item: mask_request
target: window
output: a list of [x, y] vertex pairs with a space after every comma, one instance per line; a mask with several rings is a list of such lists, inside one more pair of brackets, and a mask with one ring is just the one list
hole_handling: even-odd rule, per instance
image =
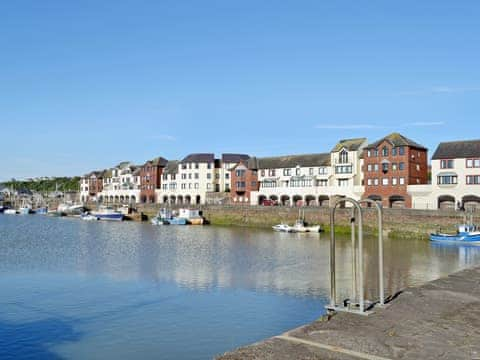
[[371, 150], [367, 150], [367, 157], [371, 157]]
[[400, 162], [399, 165], [399, 170], [404, 170], [405, 169], [405, 165], [404, 162]]
[[480, 175], [469, 175], [467, 176], [466, 177], [466, 184], [469, 185], [479, 185], [480, 183]]
[[341, 187], [348, 187], [349, 180], [347, 179], [338, 179], [338, 186]]
[[261, 170], [261, 176], [265, 176], [265, 170]]
[[236, 182], [237, 189], [238, 188], [244, 188], [246, 187], [246, 183], [243, 181], [238, 181], [240, 182]]
[[189, 190], [190, 189], [192, 189], [192, 185], [190, 182], [188, 185]]
[[480, 166], [480, 159], [467, 159], [466, 162], [466, 167], [469, 168], [479, 168]]
[[377, 172], [379, 171], [379, 165], [378, 164], [374, 164], [374, 171]]
[[373, 181], [374, 185], [377, 186], [379, 185], [379, 181], [378, 178], [374, 178]]
[[420, 165], [418, 164], [416, 164], [416, 170], [419, 171], [420, 171]]
[[199, 189], [199, 184], [197, 183], [195, 183], [194, 186], [195, 189]]
[[186, 189], [186, 184], [184, 183], [181, 184], [181, 189]]
[[[453, 169], [454, 167], [454, 161], [451, 159], [447, 160], [441, 160], [440, 163], [440, 168], [443, 169]], [[468, 159], [467, 162], [467, 167], [469, 167], [468, 164]]]
[[396, 171], [397, 169], [397, 163], [392, 163], [392, 171]]
[[317, 182], [317, 186], [328, 186], [328, 180], [324, 179], [319, 180]]
[[396, 177], [393, 177], [392, 180], [392, 185], [397, 185], [397, 181], [398, 181]]
[[212, 163], [207, 163], [207, 168], [210, 169], [212, 168]]
[[298, 166], [296, 169], [296, 172], [295, 172], [298, 177], [300, 174], [300, 169]]
[[199, 169], [199, 163], [195, 163], [195, 167], [194, 165], [195, 169]]
[[378, 149], [374, 149], [373, 152], [373, 156], [378, 157]]
[[314, 168], [309, 168], [309, 175], [314, 175]]
[[389, 166], [390, 165], [386, 162], [385, 162], [383, 163], [382, 164], [382, 169], [383, 173], [384, 173], [388, 172]]
[[337, 165], [335, 168], [335, 173], [338, 174], [344, 174], [348, 173], [348, 174], [352, 173], [352, 165]]
[[382, 185], [386, 186], [389, 185], [389, 179], [387, 178], [382, 178]]
[[397, 148], [395, 147], [394, 146], [391, 150], [391, 154], [392, 156], [396, 156], [397, 154]]
[[290, 176], [291, 174], [291, 169], [283, 169], [283, 175], [286, 176]]
[[320, 167], [318, 172], [320, 175], [324, 175], [328, 173], [327, 167]]
[[195, 179], [199, 179], [199, 173], [195, 173], [194, 176]]
[[190, 172], [188, 175], [189, 180], [190, 179], [192, 179], [192, 175]]
[[243, 177], [245, 174], [245, 170], [241, 169], [237, 169], [236, 172], [236, 176], [239, 177]]
[[398, 149], [398, 153], [399, 155], [403, 155], [405, 154], [405, 150], [404, 146], [400, 146]]
[[372, 171], [372, 164], [368, 164], [367, 167], [367, 171], [370, 172]]
[[257, 182], [255, 181], [251, 181], [251, 187], [254, 188], [257, 186]]
[[187, 169], [187, 165], [186, 164], [182, 164], [181, 167], [183, 169]]
[[348, 152], [344, 149], [340, 152], [339, 157], [339, 163], [343, 164], [348, 163]]
[[207, 173], [206, 175], [207, 179], [211, 179], [211, 173]]
[[211, 184], [209, 183], [208, 182], [206, 188], [209, 189], [211, 189]]
[[382, 149], [382, 155], [383, 157], [387, 157], [388, 155], [388, 149], [385, 145]]
[[229, 175], [231, 174], [227, 173], [225, 175], [225, 179], [229, 179]]
[[275, 176], [276, 172], [275, 169], [270, 169], [269, 172], [269, 176]]
[[367, 181], [367, 185], [370, 186], [372, 185], [372, 179], [369, 178]]
[[182, 174], [181, 177], [181, 179], [186, 179], [187, 178], [187, 174]]
[[458, 179], [457, 175], [441, 175], [437, 176], [437, 184], [440, 185], [450, 185], [457, 184]]
[[400, 177], [399, 179], [399, 183], [400, 185], [404, 185], [405, 183], [405, 178], [404, 177]]

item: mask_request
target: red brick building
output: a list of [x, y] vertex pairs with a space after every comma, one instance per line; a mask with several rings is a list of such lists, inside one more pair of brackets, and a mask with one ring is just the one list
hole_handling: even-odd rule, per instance
[[413, 141], [398, 133], [393, 133], [365, 147], [363, 151], [363, 157], [364, 159], [363, 168], [365, 192], [363, 197], [382, 202], [384, 207], [404, 207], [411, 208], [412, 204], [411, 197], [407, 192], [407, 185], [428, 184], [428, 167], [427, 148]]
[[158, 157], [148, 161], [141, 167], [139, 172], [140, 180], [140, 203], [153, 203], [157, 202], [155, 190], [161, 188], [161, 181], [163, 170], [167, 164], [168, 161], [162, 157]]
[[257, 170], [255, 165], [256, 159], [252, 158], [248, 160], [242, 160], [235, 166], [231, 170], [231, 179], [230, 200], [232, 204], [242, 204], [249, 205], [250, 203], [251, 191], [259, 191], [259, 186]]
[[93, 171], [93, 172], [89, 174], [88, 181], [89, 197], [96, 197], [98, 193], [100, 193], [103, 189], [103, 171]]

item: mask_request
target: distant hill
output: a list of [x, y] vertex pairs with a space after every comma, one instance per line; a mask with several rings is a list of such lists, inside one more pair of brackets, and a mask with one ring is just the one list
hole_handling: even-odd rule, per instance
[[17, 189], [28, 189], [32, 191], [44, 192], [48, 192], [56, 190], [58, 188], [59, 191], [79, 191], [79, 185], [80, 177], [57, 177], [59, 178], [54, 178], [39, 180], [17, 181], [10, 181], [4, 182], [0, 185], [11, 188], [13, 186]]

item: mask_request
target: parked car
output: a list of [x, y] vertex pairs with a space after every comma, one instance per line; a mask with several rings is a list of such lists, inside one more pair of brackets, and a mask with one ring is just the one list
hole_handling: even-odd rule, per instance
[[276, 206], [278, 205], [278, 201], [269, 199], [265, 199], [264, 201], [263, 199], [262, 205], [265, 206]]

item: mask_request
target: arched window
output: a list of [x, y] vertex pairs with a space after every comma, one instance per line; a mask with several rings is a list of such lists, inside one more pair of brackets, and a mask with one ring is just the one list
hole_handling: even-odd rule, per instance
[[344, 149], [342, 149], [341, 153], [340, 151], [339, 162], [342, 163], [348, 163], [348, 152]]

